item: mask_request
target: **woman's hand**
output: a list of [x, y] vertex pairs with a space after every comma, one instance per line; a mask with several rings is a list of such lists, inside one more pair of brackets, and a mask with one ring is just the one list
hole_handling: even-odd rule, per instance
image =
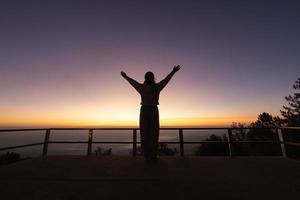
[[176, 72], [180, 70], [181, 66], [179, 65], [176, 66], [176, 64], [173, 69], [174, 72]]
[[123, 76], [125, 78], [127, 76], [125, 72], [121, 71], [121, 76]]

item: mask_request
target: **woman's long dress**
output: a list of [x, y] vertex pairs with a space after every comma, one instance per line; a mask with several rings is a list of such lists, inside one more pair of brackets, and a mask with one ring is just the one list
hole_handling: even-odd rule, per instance
[[140, 111], [140, 124], [141, 146], [142, 151], [145, 158], [156, 158], [157, 156], [158, 143], [159, 135], [159, 114], [158, 107], [155, 105], [151, 106], [147, 105], [142, 105]]

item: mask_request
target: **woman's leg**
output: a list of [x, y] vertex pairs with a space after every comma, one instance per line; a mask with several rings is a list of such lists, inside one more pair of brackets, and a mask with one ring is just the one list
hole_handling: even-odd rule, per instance
[[151, 113], [147, 107], [142, 106], [140, 112], [140, 129], [141, 143], [141, 147], [142, 153], [147, 160], [150, 156], [150, 149], [151, 149], [149, 141], [151, 141], [151, 132], [149, 124], [150, 120], [149, 114]]
[[159, 132], [159, 112], [157, 107], [153, 107], [152, 113], [151, 126], [151, 131], [152, 135], [151, 140], [151, 157], [155, 159], [156, 157], [157, 159], [158, 150]]

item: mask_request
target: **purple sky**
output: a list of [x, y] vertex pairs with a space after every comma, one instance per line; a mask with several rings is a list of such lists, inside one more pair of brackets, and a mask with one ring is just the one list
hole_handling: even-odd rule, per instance
[[278, 114], [284, 102], [284, 96], [292, 93], [292, 85], [299, 76], [300, 56], [300, 3], [293, 1], [185, 1], [178, 2], [170, 1], [149, 1], [145, 3], [141, 1], [61, 1], [35, 1], [0, 1], [0, 89], [1, 93], [0, 106], [0, 126], [61, 124], [84, 125], [103, 125], [111, 123], [130, 123], [138, 120], [139, 97], [118, 74], [122, 70], [139, 81], [143, 81], [143, 74], [149, 70], [155, 72], [157, 81], [164, 77], [175, 64], [182, 64], [182, 69], [162, 94], [160, 102], [161, 118], [163, 123], [194, 120], [194, 124], [210, 121], [219, 124], [223, 121], [250, 121], [263, 111]]

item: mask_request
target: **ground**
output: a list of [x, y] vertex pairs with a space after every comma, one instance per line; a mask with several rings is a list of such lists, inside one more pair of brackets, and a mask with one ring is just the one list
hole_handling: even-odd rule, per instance
[[87, 199], [191, 199], [290, 199], [300, 197], [300, 161], [278, 157], [188, 157], [184, 158], [176, 157], [163, 157], [155, 164], [146, 163], [141, 157], [134, 158], [117, 156], [99, 157], [69, 156], [54, 156], [45, 158], [37, 158], [8, 165], [0, 166], [0, 199], [6, 200], [13, 199], [26, 199], [30, 200], [41, 199], [45, 200], [52, 199], [80, 200]]

